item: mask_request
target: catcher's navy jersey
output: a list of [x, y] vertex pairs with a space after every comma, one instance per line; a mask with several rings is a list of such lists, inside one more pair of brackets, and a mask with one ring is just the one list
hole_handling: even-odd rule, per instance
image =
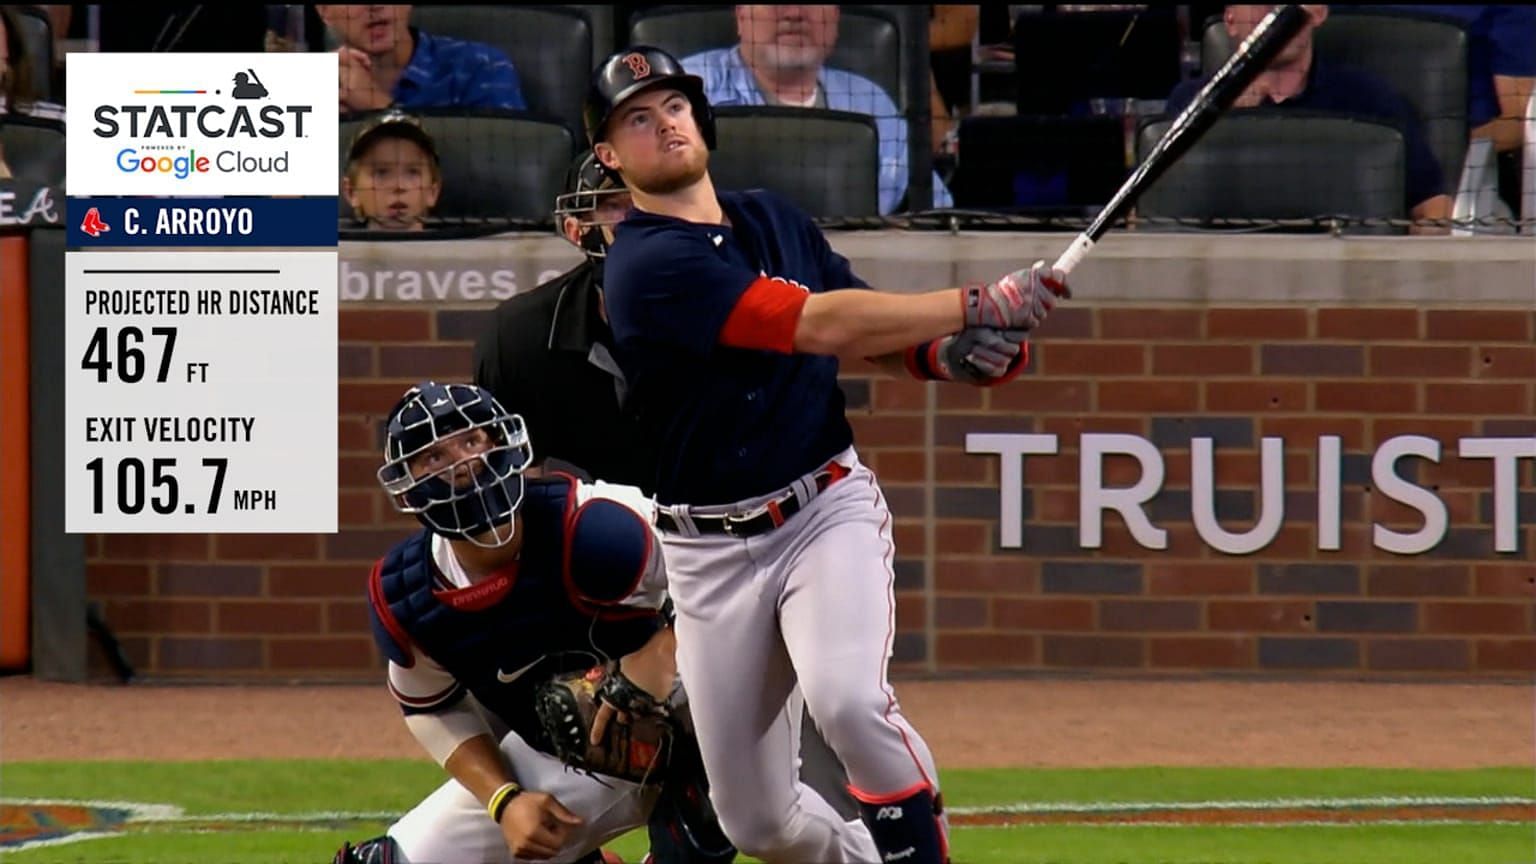
[[453, 588], [432, 561], [434, 535], [424, 530], [397, 544], [375, 567], [369, 582], [370, 616], [376, 642], [391, 662], [409, 669], [422, 653], [449, 675], [431, 692], [407, 693], [389, 684], [405, 713], [440, 711], [455, 704], [466, 690], [526, 740], [538, 747], [540, 734], [531, 694], [553, 674], [580, 669], [639, 649], [660, 627], [660, 616], [653, 608], [627, 607], [599, 610], [577, 597], [577, 581], [611, 583], [615, 596], [637, 588], [655, 553], [644, 516], [591, 499], [579, 505], [574, 481], [557, 476], [530, 480], [521, 506], [523, 546], [515, 567], [470, 588]]
[[660, 504], [725, 504], [772, 492], [813, 471], [852, 443], [834, 357], [735, 347], [725, 343], [721, 335], [743, 295], [765, 278], [792, 283], [809, 292], [868, 286], [853, 274], [846, 259], [832, 250], [818, 227], [799, 209], [769, 192], [718, 192], [729, 225], [701, 224], [634, 210], [619, 226], [605, 265], [605, 301], [622, 368], [630, 386], [628, 407], [638, 420], [644, 445], [659, 456], [653, 488]]

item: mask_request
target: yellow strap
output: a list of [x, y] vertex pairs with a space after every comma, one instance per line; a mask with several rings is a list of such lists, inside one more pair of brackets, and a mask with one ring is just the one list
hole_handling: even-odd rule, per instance
[[504, 814], [505, 807], [512, 797], [523, 790], [521, 786], [514, 782], [507, 782], [498, 788], [490, 797], [487, 802], [487, 811], [493, 821], [499, 824], [500, 818]]

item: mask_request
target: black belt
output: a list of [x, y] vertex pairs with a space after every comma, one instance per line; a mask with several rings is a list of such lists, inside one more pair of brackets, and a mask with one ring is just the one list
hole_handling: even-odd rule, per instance
[[[803, 507], [798, 496], [791, 487], [775, 497], [745, 513], [739, 514], [706, 515], [692, 514], [690, 519], [699, 534], [720, 534], [738, 537], [749, 537], [764, 534], [782, 525]], [[811, 477], [818, 494], [850, 473], [848, 468], [836, 463], [829, 464]], [[664, 509], [657, 512], [656, 523], [661, 530], [676, 533], [687, 533], [683, 522]]]

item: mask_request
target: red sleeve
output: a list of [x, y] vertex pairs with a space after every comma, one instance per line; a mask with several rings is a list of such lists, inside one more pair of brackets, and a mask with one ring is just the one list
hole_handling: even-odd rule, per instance
[[788, 354], [793, 353], [794, 335], [809, 293], [803, 288], [783, 280], [767, 277], [759, 277], [748, 286], [733, 308], [720, 332], [719, 344], [731, 347], [771, 351]]

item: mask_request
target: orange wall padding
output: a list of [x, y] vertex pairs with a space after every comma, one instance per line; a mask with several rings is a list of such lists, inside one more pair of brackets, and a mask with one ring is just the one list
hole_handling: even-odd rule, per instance
[[29, 300], [27, 240], [25, 236], [0, 236], [0, 407], [0, 485], [0, 669], [24, 669], [30, 658], [30, 497]]

